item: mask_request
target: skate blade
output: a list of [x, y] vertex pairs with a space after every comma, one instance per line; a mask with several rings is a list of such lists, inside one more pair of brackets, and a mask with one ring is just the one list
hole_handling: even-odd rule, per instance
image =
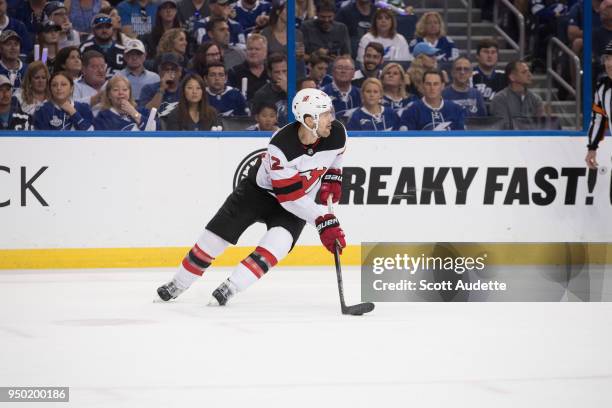
[[216, 298], [212, 297], [211, 298], [207, 304], [208, 307], [221, 307], [221, 306], [218, 302]]

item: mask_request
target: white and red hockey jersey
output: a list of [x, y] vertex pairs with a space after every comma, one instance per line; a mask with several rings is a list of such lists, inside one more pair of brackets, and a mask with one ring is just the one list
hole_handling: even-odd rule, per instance
[[272, 137], [266, 153], [262, 159], [261, 164], [256, 170], [255, 180], [257, 185], [274, 195], [282, 206], [288, 211], [303, 219], [308, 223], [314, 225], [317, 217], [324, 215], [328, 212], [326, 207], [316, 203], [316, 197], [319, 189], [322, 176], [330, 169], [341, 169], [342, 160], [346, 145], [347, 135], [344, 126], [337, 120], [332, 122], [331, 132], [327, 138], [319, 138], [313, 145], [303, 145], [298, 138], [299, 121], [289, 124], [277, 131]]

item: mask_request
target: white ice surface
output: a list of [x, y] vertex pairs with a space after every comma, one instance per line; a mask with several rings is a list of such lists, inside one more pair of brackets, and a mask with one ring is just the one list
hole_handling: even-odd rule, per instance
[[[288, 268], [275, 270], [224, 308], [205, 307], [212, 291], [229, 273], [228, 269], [212, 270], [173, 303], [154, 303], [156, 287], [173, 277], [174, 269], [132, 270], [0, 271], [0, 386], [70, 386], [70, 403], [0, 404], [0, 407], [182, 407], [292, 407], [368, 407], [612, 407], [612, 303], [378, 303], [375, 312], [362, 317], [340, 316], [334, 270], [329, 268], [303, 269]], [[359, 302], [359, 275], [356, 269], [345, 268], [347, 303]]]

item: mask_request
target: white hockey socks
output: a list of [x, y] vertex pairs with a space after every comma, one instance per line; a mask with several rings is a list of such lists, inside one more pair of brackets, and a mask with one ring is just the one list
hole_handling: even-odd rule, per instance
[[258, 280], [289, 253], [293, 240], [293, 238], [287, 230], [281, 227], [274, 227], [266, 232], [256, 249], [239, 264], [238, 264], [229, 279], [240, 292], [245, 290]]
[[204, 231], [194, 246], [184, 258], [173, 280], [180, 289], [184, 290], [190, 287], [193, 282], [204, 273], [205, 270], [209, 267], [213, 260], [221, 254], [230, 243], [208, 230]]

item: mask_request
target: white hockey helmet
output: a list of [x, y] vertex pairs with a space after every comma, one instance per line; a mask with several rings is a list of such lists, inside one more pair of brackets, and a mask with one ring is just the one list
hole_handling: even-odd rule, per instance
[[[297, 93], [293, 98], [292, 109], [295, 119], [311, 130], [316, 136], [319, 122], [319, 117], [322, 113], [330, 111], [333, 115], [333, 106], [331, 98], [324, 92], [315, 88], [304, 88]], [[311, 129], [306, 125], [305, 120], [306, 115], [312, 117], [315, 125], [314, 129]]]

